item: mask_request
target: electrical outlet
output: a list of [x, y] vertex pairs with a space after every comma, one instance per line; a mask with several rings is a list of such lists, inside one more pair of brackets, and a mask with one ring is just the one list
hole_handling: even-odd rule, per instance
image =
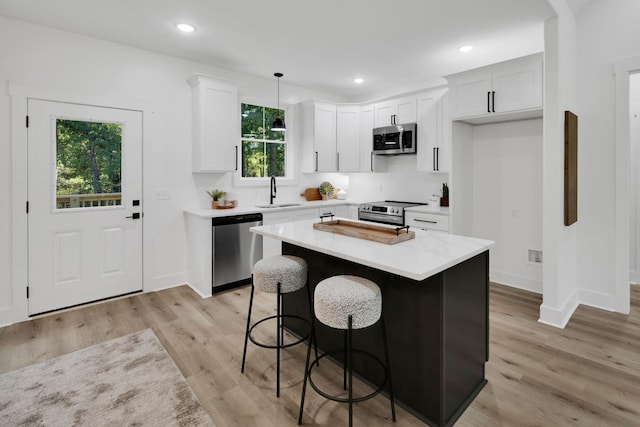
[[512, 208], [511, 211], [511, 218], [514, 219], [518, 219], [519, 217], [519, 210], [515, 208]]
[[170, 200], [171, 198], [171, 194], [170, 190], [166, 189], [157, 189], [155, 192], [155, 199], [158, 200]]
[[529, 249], [528, 252], [528, 259], [529, 263], [543, 264], [542, 252], [541, 250], [537, 250]]

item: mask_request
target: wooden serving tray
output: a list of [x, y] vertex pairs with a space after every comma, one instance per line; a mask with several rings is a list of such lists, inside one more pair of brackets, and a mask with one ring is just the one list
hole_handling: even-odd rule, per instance
[[313, 224], [313, 228], [317, 230], [325, 231], [348, 236], [388, 244], [394, 244], [415, 238], [415, 232], [409, 231], [405, 228], [400, 229], [397, 232], [395, 229], [373, 224], [369, 224], [339, 219], [337, 220], [326, 221]]

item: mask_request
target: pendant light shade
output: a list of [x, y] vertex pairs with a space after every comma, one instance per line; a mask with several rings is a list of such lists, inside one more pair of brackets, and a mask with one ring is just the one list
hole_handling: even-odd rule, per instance
[[277, 106], [278, 114], [277, 114], [275, 119], [272, 124], [271, 129], [273, 131], [283, 131], [283, 133], [286, 129], [285, 123], [280, 114], [279, 113], [279, 84], [280, 78], [284, 75], [281, 73], [274, 73], [274, 76], [277, 77], [278, 81], [278, 102]]

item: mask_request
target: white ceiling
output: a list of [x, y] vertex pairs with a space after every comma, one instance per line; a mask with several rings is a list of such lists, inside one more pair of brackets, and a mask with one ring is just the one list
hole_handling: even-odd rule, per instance
[[[332, 93], [354, 101], [361, 101], [384, 91], [399, 93], [427, 86], [444, 75], [536, 52], [543, 51], [543, 21], [556, 15], [546, 0], [325, 0], [312, 2], [305, 0], [114, 0], [0, 0], [0, 15], [11, 17], [258, 76], [272, 78], [274, 72], [284, 72], [283, 82]], [[181, 34], [172, 25], [179, 21], [190, 22], [198, 28], [194, 34]], [[476, 48], [468, 54], [460, 53], [456, 48], [470, 43]], [[358, 86], [351, 81], [356, 76], [364, 78], [366, 83]], [[586, 0], [573, 0], [582, 4]]]

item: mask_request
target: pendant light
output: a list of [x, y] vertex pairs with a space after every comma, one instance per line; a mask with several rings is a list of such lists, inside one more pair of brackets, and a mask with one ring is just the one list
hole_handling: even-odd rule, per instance
[[284, 132], [286, 129], [285, 123], [280, 114], [279, 113], [279, 84], [280, 78], [284, 76], [283, 75], [282, 73], [274, 73], [274, 76], [278, 78], [278, 108], [277, 106], [278, 113], [275, 119], [272, 124], [271, 129], [273, 131], [280, 131]]

